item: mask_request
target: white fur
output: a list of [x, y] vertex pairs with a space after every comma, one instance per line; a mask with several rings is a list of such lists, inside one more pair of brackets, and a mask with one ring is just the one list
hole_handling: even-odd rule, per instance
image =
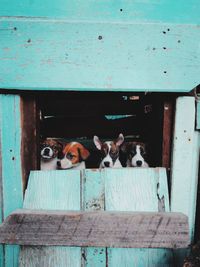
[[105, 164], [103, 163], [108, 162], [110, 163], [109, 167], [112, 168], [118, 168], [122, 167], [121, 163], [120, 163], [119, 159], [116, 160], [114, 164], [113, 163], [112, 159], [109, 154], [111, 147], [111, 141], [106, 141], [108, 142], [104, 142], [107, 144], [108, 148], [108, 154], [106, 156], [101, 162], [99, 167], [102, 168], [106, 168]]
[[[127, 167], [149, 167], [148, 163], [146, 162], [145, 161], [140, 152], [140, 145], [136, 145], [136, 155], [134, 155], [132, 159], [127, 161]], [[141, 161], [142, 163], [142, 165], [140, 166], [137, 165], [137, 161]]]
[[[46, 147], [42, 149], [41, 152], [41, 156], [44, 158], [48, 159], [52, 158], [53, 154], [53, 150], [49, 147]], [[49, 153], [48, 156], [44, 154], [45, 149], [49, 149]]]
[[84, 161], [81, 162], [73, 165], [71, 161], [69, 159], [65, 158], [61, 160], [60, 161], [61, 165], [60, 169], [74, 169], [81, 170], [86, 168], [85, 163]]
[[48, 160], [43, 160], [41, 157], [40, 165], [41, 163], [40, 169], [43, 170], [56, 170], [57, 168], [57, 158], [55, 158]]

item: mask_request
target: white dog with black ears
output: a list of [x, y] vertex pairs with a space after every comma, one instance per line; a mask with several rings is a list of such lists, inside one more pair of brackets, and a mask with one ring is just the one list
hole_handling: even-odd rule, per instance
[[119, 134], [118, 138], [116, 140], [112, 141], [101, 142], [98, 137], [99, 136], [94, 136], [93, 139], [95, 145], [98, 150], [101, 151], [102, 155], [101, 162], [99, 168], [118, 168], [122, 167], [121, 163], [119, 160], [119, 153], [120, 147], [124, 141], [124, 137], [123, 134]]

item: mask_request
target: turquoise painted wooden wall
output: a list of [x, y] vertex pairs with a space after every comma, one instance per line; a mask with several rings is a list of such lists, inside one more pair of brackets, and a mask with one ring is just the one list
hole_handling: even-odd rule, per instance
[[199, 5], [197, 0], [177, 1], [168, 0], [156, 1], [93, 1], [69, 1], [65, 0], [53, 1], [21, 1], [19, 6], [18, 1], [2, 0], [0, 6], [0, 88], [11, 89], [36, 90], [73, 90], [116, 91], [149, 91], [188, 92], [199, 84], [199, 63], [200, 59], [199, 48], [200, 33], [199, 22]]
[[[20, 97], [16, 95], [0, 95], [0, 220], [2, 220], [8, 216], [11, 212], [22, 206], [22, 183], [21, 160], [21, 125], [20, 102]], [[0, 267], [18, 267], [18, 260], [19, 246], [10, 246], [0, 247]]]
[[[127, 169], [87, 170], [80, 172], [79, 170], [71, 171], [53, 171], [45, 172], [37, 171], [31, 173], [29, 180], [28, 188], [25, 195], [24, 208], [33, 209], [41, 209], [96, 210], [141, 211], [161, 211], [161, 207], [159, 204], [159, 197], [164, 199], [162, 210], [169, 211], [169, 198], [167, 186], [167, 178], [165, 168], [155, 169], [140, 169], [126, 168]], [[36, 247], [24, 246], [21, 251], [20, 258], [20, 267], [27, 267], [43, 266], [54, 267], [56, 266], [63, 267], [85, 266], [90, 267], [103, 267], [107, 266], [111, 267], [122, 266], [143, 267], [148, 266], [161, 267], [173, 267], [173, 254], [171, 250], [163, 249], [126, 249], [78, 248], [56, 247]]]

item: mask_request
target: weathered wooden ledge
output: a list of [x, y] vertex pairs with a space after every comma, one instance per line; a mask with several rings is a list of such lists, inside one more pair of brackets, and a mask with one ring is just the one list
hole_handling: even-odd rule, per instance
[[0, 243], [9, 244], [32, 245], [44, 245], [79, 246], [112, 247], [137, 248], [182, 248], [189, 246], [189, 229], [187, 216], [180, 213], [139, 212], [119, 212], [97, 211], [86, 212], [82, 211], [57, 211], [35, 210], [29, 210], [23, 209], [16, 211], [6, 218], [4, 222], [0, 227]]

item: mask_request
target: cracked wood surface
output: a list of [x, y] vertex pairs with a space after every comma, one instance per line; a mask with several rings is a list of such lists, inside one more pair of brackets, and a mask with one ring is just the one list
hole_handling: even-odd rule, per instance
[[4, 243], [27, 245], [53, 245], [76, 246], [118, 247], [138, 247], [149, 248], [153, 247], [162, 248], [180, 248], [189, 246], [189, 236], [187, 216], [180, 213], [165, 213], [131, 212], [116, 212], [94, 211], [89, 212], [69, 211], [53, 211], [19, 210], [9, 216], [0, 228], [0, 241]]

